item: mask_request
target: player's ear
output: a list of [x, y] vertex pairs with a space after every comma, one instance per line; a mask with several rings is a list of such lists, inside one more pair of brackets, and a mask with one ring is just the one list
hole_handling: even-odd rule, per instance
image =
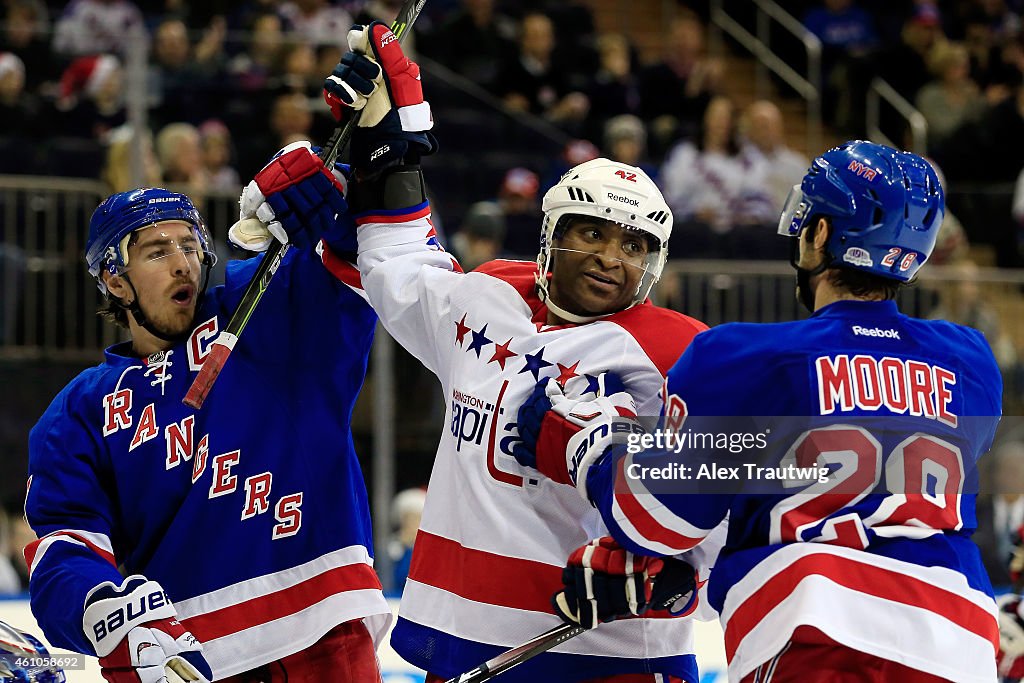
[[110, 294], [118, 299], [125, 299], [129, 293], [130, 289], [122, 276], [103, 271], [102, 275], [106, 288]]
[[816, 251], [820, 251], [826, 247], [831, 227], [827, 219], [823, 217], [819, 217], [817, 223], [813, 229], [813, 246]]

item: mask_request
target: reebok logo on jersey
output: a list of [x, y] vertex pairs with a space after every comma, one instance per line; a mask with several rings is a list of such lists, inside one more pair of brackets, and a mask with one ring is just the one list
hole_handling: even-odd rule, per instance
[[901, 339], [899, 331], [894, 329], [867, 328], [856, 325], [852, 326], [853, 335], [862, 336], [896, 339], [899, 340]]
[[608, 199], [615, 201], [621, 202], [631, 206], [639, 206], [639, 200], [630, 198], [625, 196], [615, 194], [609, 191], [607, 194]]

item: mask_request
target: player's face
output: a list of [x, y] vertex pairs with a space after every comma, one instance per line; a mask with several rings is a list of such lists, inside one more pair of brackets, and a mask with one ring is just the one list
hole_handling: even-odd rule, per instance
[[631, 304], [643, 274], [648, 250], [647, 240], [642, 233], [624, 228], [617, 224], [597, 218], [580, 218], [573, 221], [566, 229], [561, 238], [554, 243], [550, 295], [557, 305], [576, 315], [601, 315], [623, 310]]
[[[137, 237], [128, 248], [128, 266], [125, 272], [133, 286], [143, 313], [153, 326], [164, 335], [174, 337], [188, 332], [194, 317], [202, 268], [198, 241], [190, 225], [180, 221], [166, 221], [137, 231]], [[108, 282], [112, 292], [127, 303], [131, 302], [132, 292], [123, 282], [117, 283], [124, 293], [118, 291]], [[145, 330], [132, 328], [133, 336], [145, 334]], [[134, 319], [129, 315], [130, 322], [134, 325]]]

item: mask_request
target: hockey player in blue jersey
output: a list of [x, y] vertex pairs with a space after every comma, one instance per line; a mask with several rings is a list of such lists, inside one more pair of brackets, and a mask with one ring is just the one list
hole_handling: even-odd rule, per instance
[[[944, 210], [942, 189], [931, 165], [917, 155], [857, 140], [821, 154], [789, 197], [778, 231], [792, 240], [799, 298], [813, 313], [809, 320], [777, 324], [726, 324], [700, 334], [668, 373], [664, 427], [694, 429], [703, 424], [723, 424], [722, 415], [748, 425], [754, 416], [781, 416], [806, 426], [788, 436], [779, 465], [825, 468], [822, 479], [786, 478], [774, 492], [719, 486], [711, 496], [643, 477], [642, 466], [687, 463], [693, 449], [676, 454], [651, 449], [630, 455], [611, 445], [616, 417], [595, 403], [565, 396], [548, 382], [544, 394], [554, 417], [574, 422], [579, 431], [562, 458], [538, 457], [535, 464], [552, 479], [569, 481], [600, 511], [614, 538], [632, 553], [669, 556], [696, 546], [727, 515], [729, 536], [710, 576], [709, 595], [724, 624], [730, 681], [887, 681], [980, 683], [995, 680], [999, 639], [992, 591], [971, 534], [974, 529], [975, 461], [989, 449], [1001, 411], [1001, 378], [987, 341], [976, 330], [942, 321], [917, 320], [900, 314], [893, 300], [900, 286], [912, 280], [931, 253]], [[645, 562], [637, 563], [632, 605], [585, 553], [576, 553], [566, 570], [567, 588], [554, 603], [563, 618], [588, 624], [642, 607]]]
[[[51, 644], [99, 657], [105, 679], [117, 683], [196, 681], [380, 681], [374, 643], [385, 631], [391, 616], [372, 566], [371, 528], [366, 493], [350, 432], [350, 414], [364, 375], [376, 317], [359, 291], [355, 268], [344, 259], [356, 249], [341, 182], [303, 143], [281, 151], [244, 190], [242, 217], [259, 216], [277, 237], [294, 243], [201, 411], [184, 407], [182, 400], [220, 329], [226, 325], [260, 259], [228, 263], [225, 284], [206, 291], [206, 275], [215, 258], [204, 221], [187, 196], [154, 187], [112, 195], [92, 214], [86, 259], [107, 301], [106, 312], [127, 329], [131, 340], [106, 349], [104, 362], [80, 374], [54, 400], [31, 433], [26, 516], [40, 539], [27, 548], [32, 610]], [[231, 239], [250, 248], [265, 249], [270, 240], [232, 229]]]

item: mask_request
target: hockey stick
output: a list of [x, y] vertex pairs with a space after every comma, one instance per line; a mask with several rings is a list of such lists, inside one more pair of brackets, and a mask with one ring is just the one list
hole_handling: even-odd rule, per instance
[[[225, 329], [220, 332], [183, 400], [184, 404], [195, 409], [201, 408], [241, 334], [292, 244], [274, 240], [250, 281], [239, 304]], [[353, 111], [344, 125], [338, 125], [318, 155], [328, 168], [333, 168], [338, 154], [355, 132], [362, 110]], [[390, 28], [400, 42], [405, 37], [421, 12], [426, 0], [406, 0]], [[247, 220], [260, 222], [255, 217]]]
[[[470, 671], [449, 680], [445, 683], [482, 683], [557, 646], [589, 630], [571, 623], [563, 623], [524, 643], [500, 654]], [[659, 585], [656, 578], [655, 586], [659, 597], [652, 596], [652, 603], [647, 610], [666, 610], [671, 608], [682, 598], [691, 592], [695, 593], [699, 588], [695, 581], [692, 567], [681, 561], [676, 561], [666, 558], [666, 563], [676, 562], [672, 565], [666, 564], [666, 568], [659, 576], [669, 583]], [[692, 605], [694, 597], [686, 605]]]

